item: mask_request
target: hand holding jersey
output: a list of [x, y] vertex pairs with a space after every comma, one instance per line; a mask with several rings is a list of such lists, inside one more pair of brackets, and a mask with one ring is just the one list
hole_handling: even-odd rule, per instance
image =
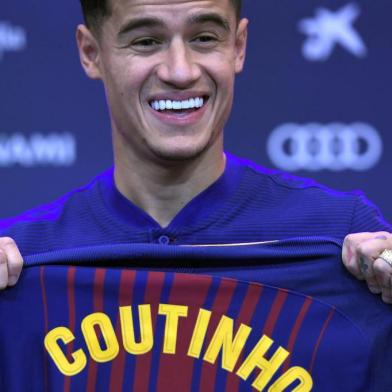
[[10, 238], [4, 237], [0, 239], [0, 290], [4, 289], [8, 286], [14, 286], [17, 282], [19, 278], [23, 265], [23, 260], [18, 248], [14, 241]]
[[380, 257], [385, 250], [392, 249], [392, 234], [387, 232], [379, 232], [375, 233], [362, 233], [350, 234], [345, 238], [342, 255], [344, 264], [349, 271], [360, 280], [366, 280], [368, 286], [370, 291], [375, 294], [381, 294], [383, 302], [392, 304], [392, 265], [386, 260]]

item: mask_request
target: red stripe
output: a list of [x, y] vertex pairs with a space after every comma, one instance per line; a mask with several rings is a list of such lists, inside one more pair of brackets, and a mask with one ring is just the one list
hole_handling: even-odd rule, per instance
[[329, 314], [325, 322], [324, 323], [319, 336], [316, 344], [314, 349], [311, 361], [309, 368], [309, 373], [312, 374], [313, 369], [314, 365], [317, 355], [320, 344], [323, 336], [327, 328], [329, 323], [333, 316], [335, 312], [335, 308], [333, 308], [329, 313]]
[[271, 309], [267, 320], [263, 331], [263, 335], [267, 335], [268, 337], [272, 337], [275, 326], [278, 319], [283, 306], [285, 302], [288, 295], [287, 291], [282, 290], [278, 290], [278, 294], [275, 299]]
[[[211, 310], [212, 313], [206, 338], [206, 342], [210, 342], [215, 331], [222, 316], [226, 314], [230, 305], [232, 297], [236, 287], [237, 282], [233, 280], [222, 280], [216, 296]], [[215, 391], [215, 383], [217, 367], [221, 365], [217, 362], [213, 365], [203, 360], [201, 375], [200, 386], [199, 391], [204, 392]]]
[[[75, 283], [75, 279], [76, 267], [68, 267], [67, 278], [67, 287], [68, 305], [69, 323], [68, 327], [73, 333], [75, 330], [75, 289], [74, 285]], [[73, 360], [71, 355], [73, 351], [74, 347], [73, 341], [67, 345], [66, 356], [71, 363]], [[64, 386], [64, 392], [69, 392], [71, 388], [71, 377], [65, 375]]]
[[[150, 272], [148, 275], [147, 285], [146, 289], [144, 302], [151, 305], [152, 317], [152, 325], [154, 332], [157, 319], [158, 307], [165, 278], [165, 274], [161, 272]], [[133, 391], [142, 392], [147, 392], [149, 388], [150, 374], [152, 356], [150, 352], [136, 358], [134, 385]]]
[[[104, 282], [106, 271], [107, 270], [99, 268], [100, 269], [96, 269], [94, 284], [94, 312], [103, 312]], [[91, 392], [95, 392], [96, 388], [97, 368], [97, 364], [94, 360], [90, 359], [88, 368], [88, 372], [87, 391]]]
[[[40, 269], [40, 281], [42, 297], [43, 310], [44, 314], [44, 319], [45, 337], [49, 331], [48, 330], [48, 307], [46, 294], [45, 281], [44, 274], [45, 276], [45, 268], [43, 265]], [[44, 385], [45, 391], [48, 391], [48, 354], [45, 348], [44, 349], [43, 361], [44, 379]]]
[[309, 297], [306, 297], [306, 298], [297, 317], [294, 325], [291, 332], [288, 343], [287, 350], [291, 355], [288, 357], [284, 364], [282, 368], [282, 373], [286, 372], [289, 368], [290, 366], [290, 362], [294, 348], [297, 337], [309, 308], [313, 300]]
[[187, 355], [197, 317], [200, 309], [205, 301], [209, 289], [212, 281], [210, 277], [182, 274], [175, 274], [168, 303], [175, 305], [184, 305], [188, 307], [188, 315], [179, 319], [177, 334], [177, 341], [175, 355], [163, 354], [160, 359], [158, 375], [157, 392], [178, 391], [191, 391], [191, 386], [194, 358]]
[[[235, 331], [237, 331], [241, 323], [250, 326], [253, 316], [256, 310], [257, 304], [259, 303], [261, 295], [263, 290], [263, 286], [254, 284], [250, 284], [248, 288], [245, 298], [241, 307], [239, 315], [236, 320], [235, 325]], [[228, 373], [226, 387], [226, 392], [238, 392], [240, 383], [240, 378], [236, 374], [237, 368], [241, 365], [244, 355], [242, 352], [234, 370], [230, 373]]]
[[[125, 367], [126, 359], [126, 353], [124, 349], [120, 349], [119, 354], [113, 362], [111, 367], [110, 388], [109, 390], [112, 392], [119, 391], [123, 391], [123, 384]], [[119, 307], [124, 306], [130, 306], [132, 303], [132, 298], [135, 279], [136, 275], [136, 271], [127, 270], [123, 270], [121, 274], [120, 284], [119, 301]], [[121, 342], [122, 340], [121, 324], [119, 314], [117, 318], [115, 330], [118, 341]]]

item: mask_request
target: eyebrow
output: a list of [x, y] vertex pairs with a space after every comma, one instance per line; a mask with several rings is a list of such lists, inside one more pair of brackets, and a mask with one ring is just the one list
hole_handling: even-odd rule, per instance
[[202, 13], [204, 14], [199, 14], [192, 16], [188, 19], [187, 23], [194, 25], [195, 24], [199, 24], [212, 23], [223, 29], [228, 32], [230, 32], [230, 24], [228, 20], [220, 15], [216, 13]]
[[122, 26], [118, 34], [120, 36], [131, 31], [136, 29], [143, 28], [164, 27], [165, 25], [162, 20], [157, 18], [151, 17], [141, 17], [143, 18], [139, 18], [132, 20], [130, 20]]
[[[153, 17], [143, 17], [131, 20], [130, 20], [123, 25], [120, 29], [118, 35], [120, 36], [133, 30], [141, 28], [155, 28], [159, 27], [161, 28], [165, 27], [165, 23], [161, 19]], [[186, 22], [189, 25], [195, 25], [199, 24], [212, 23], [223, 29], [228, 32], [230, 32], [230, 25], [228, 20], [224, 18], [220, 15], [216, 13], [203, 13], [190, 16]]]

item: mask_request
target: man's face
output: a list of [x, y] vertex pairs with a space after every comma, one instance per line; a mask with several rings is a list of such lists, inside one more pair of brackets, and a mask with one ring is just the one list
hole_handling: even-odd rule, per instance
[[88, 31], [79, 27], [78, 40], [84, 67], [91, 77], [103, 79], [112, 121], [115, 153], [117, 159], [126, 159], [120, 155], [129, 154], [138, 159], [181, 160], [192, 159], [209, 150], [221, 153], [223, 128], [231, 110], [235, 74], [242, 70], [245, 50], [247, 21], [243, 20], [237, 25], [235, 12], [230, 0], [111, 0], [112, 13], [103, 23], [100, 37], [90, 45], [85, 44]]

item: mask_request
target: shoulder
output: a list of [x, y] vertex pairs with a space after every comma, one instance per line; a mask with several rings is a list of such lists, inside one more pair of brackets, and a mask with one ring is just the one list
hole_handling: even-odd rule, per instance
[[298, 223], [309, 218], [314, 226], [318, 220], [321, 225], [326, 223], [332, 226], [338, 222], [343, 227], [342, 232], [351, 233], [365, 231], [372, 231], [391, 230], [391, 226], [385, 221], [376, 205], [366, 198], [363, 192], [359, 190], [347, 191], [340, 191], [321, 184], [312, 179], [296, 176], [282, 171], [264, 168], [250, 161], [232, 157], [244, 172], [242, 188], [242, 195], [248, 195], [248, 202], [264, 206], [264, 211], [276, 211], [275, 217], [279, 214], [282, 219], [289, 217]]
[[[97, 197], [99, 184], [112, 173], [111, 169], [99, 175], [86, 185], [73, 190], [53, 201], [49, 203], [41, 205], [15, 216], [0, 221], [0, 237], [6, 236], [13, 238], [21, 249], [23, 253], [28, 253], [44, 251], [50, 249], [52, 244], [56, 243], [57, 245], [66, 238], [70, 238], [70, 233], [78, 231], [78, 226], [86, 227], [93, 218], [91, 212], [92, 208], [91, 205]], [[66, 236], [63, 234], [67, 232]]]
[[297, 176], [280, 170], [263, 167], [251, 161], [244, 159], [235, 157], [231, 155], [230, 159], [234, 160], [237, 165], [242, 167], [245, 172], [249, 180], [257, 186], [270, 186], [270, 187], [283, 192], [295, 193], [324, 194], [328, 197], [343, 198], [349, 199], [355, 201], [363, 196], [363, 192], [358, 190], [350, 191], [341, 191], [331, 188], [316, 181], [310, 178]]

